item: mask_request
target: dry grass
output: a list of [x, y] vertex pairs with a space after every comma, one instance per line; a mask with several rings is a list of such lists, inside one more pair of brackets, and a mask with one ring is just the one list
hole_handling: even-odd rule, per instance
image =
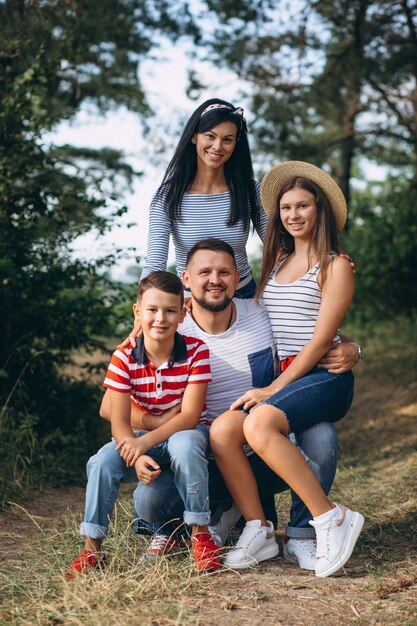
[[[118, 506], [107, 547], [110, 557], [108, 569], [71, 582], [64, 580], [65, 565], [72, 560], [79, 546], [78, 527], [82, 505], [82, 490], [49, 491], [27, 505], [32, 520], [17, 507], [0, 521], [1, 556], [0, 591], [0, 624], [38, 625], [111, 625], [115, 624], [152, 626], [195, 625], [299, 625], [344, 624], [394, 626], [417, 625], [417, 350], [411, 346], [404, 347], [393, 342], [389, 349], [375, 346], [358, 378], [356, 399], [349, 417], [338, 425], [342, 453], [333, 495], [364, 512], [367, 522], [354, 555], [345, 571], [322, 581], [278, 558], [254, 570], [242, 573], [224, 572], [212, 575], [196, 575], [187, 550], [153, 565], [140, 560], [147, 539], [132, 534], [130, 491], [125, 493]], [[289, 497], [287, 493], [276, 500], [282, 528], [288, 516]]]

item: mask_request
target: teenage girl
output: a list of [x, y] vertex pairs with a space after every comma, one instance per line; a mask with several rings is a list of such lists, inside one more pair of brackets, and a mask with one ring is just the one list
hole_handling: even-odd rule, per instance
[[269, 217], [264, 247], [263, 267], [257, 294], [269, 314], [280, 365], [280, 373], [273, 383], [266, 388], [249, 390], [235, 401], [230, 410], [215, 421], [211, 428], [211, 444], [217, 462], [231, 493], [247, 524], [235, 548], [226, 555], [225, 565], [240, 570], [277, 555], [274, 526], [265, 519], [259, 500], [256, 484], [242, 446], [246, 442], [298, 494], [312, 514], [317, 541], [316, 576], [328, 576], [340, 569], [350, 557], [364, 522], [363, 515], [328, 500], [301, 452], [288, 438], [289, 433], [296, 434], [322, 421], [336, 422], [348, 412], [353, 396], [354, 381], [352, 372], [336, 375], [315, 366], [333, 343], [340, 341], [338, 329], [350, 306], [354, 291], [354, 277], [348, 261], [338, 256], [339, 248], [337, 234], [344, 226], [347, 215], [346, 202], [340, 189], [331, 177], [315, 166], [304, 162], [288, 162], [273, 167], [265, 176], [261, 185], [262, 203]]

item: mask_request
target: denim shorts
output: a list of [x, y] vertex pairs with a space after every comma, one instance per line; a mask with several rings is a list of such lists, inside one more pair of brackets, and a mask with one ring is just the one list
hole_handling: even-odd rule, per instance
[[320, 422], [336, 422], [345, 416], [349, 409], [352, 402], [354, 391], [354, 377], [351, 371], [339, 375], [330, 373], [326, 370], [315, 367], [306, 375], [290, 384], [280, 391], [273, 395], [261, 404], [266, 404], [274, 406], [284, 412], [289, 422], [290, 432], [299, 433]]

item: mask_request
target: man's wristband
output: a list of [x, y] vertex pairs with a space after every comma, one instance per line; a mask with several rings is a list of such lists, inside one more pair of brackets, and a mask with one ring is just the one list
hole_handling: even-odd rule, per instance
[[362, 349], [360, 345], [354, 342], [349, 342], [351, 346], [352, 345], [355, 346], [357, 350], [358, 354], [358, 359], [361, 360], [363, 359], [363, 354]]

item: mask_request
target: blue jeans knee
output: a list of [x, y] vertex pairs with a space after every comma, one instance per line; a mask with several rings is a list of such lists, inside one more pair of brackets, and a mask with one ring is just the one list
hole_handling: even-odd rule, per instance
[[190, 525], [205, 525], [209, 523], [210, 517], [208, 482], [208, 464], [207, 455], [209, 444], [209, 426], [204, 424], [198, 424], [195, 429], [177, 432], [168, 439], [168, 450], [171, 461], [171, 468], [174, 473], [174, 481], [185, 507], [184, 514], [184, 522]]

